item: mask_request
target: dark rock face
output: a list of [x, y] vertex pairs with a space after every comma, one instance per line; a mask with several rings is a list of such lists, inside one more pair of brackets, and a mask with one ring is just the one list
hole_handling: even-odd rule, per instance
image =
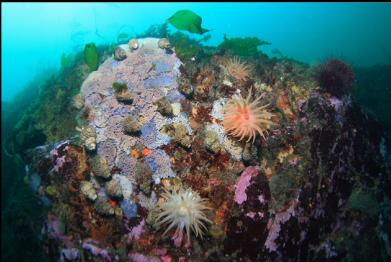
[[270, 199], [270, 192], [267, 179], [265, 175], [257, 170], [255, 170], [249, 182], [250, 184], [245, 191], [247, 198], [242, 204], [235, 203], [233, 206], [234, 210], [240, 212], [239, 217], [233, 217], [228, 221], [227, 237], [224, 243], [225, 252], [232, 254], [233, 252], [239, 257], [248, 258], [254, 261], [254, 259], [260, 259], [261, 252], [260, 243], [263, 243], [266, 239], [266, 230], [269, 217], [268, 210], [268, 202]]
[[[357, 188], [369, 192], [374, 196], [373, 205], [382, 202], [390, 190], [390, 180], [381, 150], [384, 132], [381, 126], [362, 112], [359, 107], [352, 103], [344, 101], [343, 106], [336, 108], [333, 104], [334, 100], [322, 96], [314, 95], [305, 106], [306, 115], [311, 142], [311, 167], [307, 172], [307, 178], [300, 191], [298, 198], [292, 201], [288, 208], [273, 214], [268, 205], [270, 198], [269, 185], [265, 176], [261, 173], [251, 178], [250, 184], [246, 190], [247, 200], [240, 205], [234, 204], [232, 213], [239, 212], [237, 216], [233, 215], [228, 223], [227, 237], [224, 243], [224, 251], [234, 257], [239, 257], [246, 261], [334, 261], [349, 257], [355, 260], [367, 255], [371, 252], [359, 251], [360, 255], [350, 254], [355, 251], [340, 246], [346, 244], [337, 238], [344, 235], [351, 235], [353, 243], [347, 242], [351, 245], [359, 246], [360, 239], [353, 234], [366, 234], [366, 244], [371, 246], [382, 241], [373, 236], [373, 230], [378, 222], [378, 217], [364, 214], [357, 215], [354, 210], [349, 209], [348, 203], [351, 199], [352, 192]], [[265, 195], [264, 204], [260, 204], [258, 197], [261, 194]], [[256, 214], [263, 213], [262, 217], [255, 215], [253, 219], [248, 216], [251, 211]]]

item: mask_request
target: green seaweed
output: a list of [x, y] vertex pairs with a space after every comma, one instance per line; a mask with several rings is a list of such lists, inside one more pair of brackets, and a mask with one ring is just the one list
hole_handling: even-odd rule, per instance
[[188, 60], [192, 58], [192, 57], [199, 56], [202, 51], [202, 46], [195, 40], [190, 38], [183, 33], [179, 32], [176, 32], [176, 33], [172, 35], [170, 39], [173, 44], [175, 47], [175, 52], [178, 57], [182, 60]]
[[229, 50], [235, 55], [242, 56], [253, 56], [257, 54], [258, 54], [259, 50], [258, 51], [258, 46], [263, 45], [268, 45], [272, 44], [268, 42], [260, 39], [256, 37], [246, 37], [242, 38], [242, 37], [229, 38], [228, 39], [226, 35], [224, 35], [224, 41], [217, 48]]
[[167, 23], [171, 24], [175, 27], [180, 30], [185, 30], [191, 33], [203, 34], [204, 33], [210, 31], [210, 30], [201, 27], [202, 19], [202, 18], [193, 12], [189, 10], [182, 10], [178, 11], [172, 16], [168, 19], [167, 18]]
[[84, 54], [85, 63], [89, 66], [90, 70], [93, 71], [97, 70], [99, 61], [99, 58], [97, 49], [95, 43], [90, 43], [85, 45]]
[[122, 32], [124, 33], [119, 33], [117, 36], [117, 44], [122, 44], [127, 42], [127, 40], [128, 42], [130, 38], [130, 34], [126, 33]]
[[[80, 91], [80, 87], [88, 75], [90, 71], [89, 67], [85, 63], [83, 51], [76, 54], [75, 55], [71, 65], [56, 73], [49, 74], [35, 85], [39, 86], [39, 93], [37, 92], [35, 101], [25, 109], [23, 113], [19, 118], [12, 133], [12, 139], [15, 146], [15, 150], [18, 152], [24, 149], [47, 143], [53, 143], [60, 140], [71, 137], [75, 134], [76, 120], [76, 116], [78, 112], [72, 105], [72, 97]], [[101, 51], [104, 55], [107, 46]]]
[[73, 59], [72, 54], [66, 55], [64, 52], [61, 57], [61, 67], [63, 71], [66, 67], [67, 68], [72, 65]]
[[206, 35], [200, 39], [196, 41], [198, 42], [197, 43], [207, 42], [207, 41], [211, 39], [211, 35], [209, 34]]
[[167, 23], [163, 23], [165, 24], [151, 25], [144, 33], [138, 34], [136, 34], [136, 38], [154, 37], [155, 38], [169, 38], [168, 24]]
[[273, 201], [271, 203], [271, 208], [275, 210], [279, 210], [288, 205], [297, 195], [297, 193], [300, 188], [300, 183], [302, 179], [299, 172], [295, 168], [291, 167], [289, 169], [283, 170], [276, 174], [272, 176], [269, 184], [272, 197]]
[[115, 92], [118, 93], [122, 93], [120, 92], [124, 91], [128, 89], [127, 85], [124, 83], [114, 82], [112, 86]]
[[379, 205], [376, 200], [372, 195], [371, 193], [362, 191], [363, 190], [357, 190], [352, 192], [347, 203], [347, 207], [350, 209], [357, 210], [366, 213], [370, 215], [375, 216], [378, 214], [379, 210]]

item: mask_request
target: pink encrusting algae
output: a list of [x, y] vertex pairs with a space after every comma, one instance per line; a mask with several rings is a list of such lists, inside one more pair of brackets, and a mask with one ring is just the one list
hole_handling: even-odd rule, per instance
[[245, 169], [241, 175], [240, 178], [235, 187], [235, 195], [234, 199], [236, 203], [241, 204], [247, 200], [247, 196], [245, 191], [250, 184], [250, 181], [252, 177], [257, 175], [259, 171], [259, 167], [255, 166], [250, 166]]

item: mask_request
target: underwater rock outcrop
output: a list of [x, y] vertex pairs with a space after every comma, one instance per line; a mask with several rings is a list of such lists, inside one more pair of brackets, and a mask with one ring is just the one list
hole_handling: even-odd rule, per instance
[[[100, 149], [104, 150], [107, 139], [117, 150], [104, 153], [112, 156], [108, 159], [110, 167], [116, 165], [124, 170], [133, 170], [136, 161], [130, 154], [131, 148], [138, 144], [142, 144], [150, 149], [154, 149], [169, 142], [170, 138], [159, 131], [165, 123], [181, 121], [175, 118], [168, 120], [158, 112], [158, 106], [153, 103], [166, 96], [170, 103], [178, 103], [184, 98], [177, 89], [176, 79], [181, 62], [173, 55], [168, 55], [158, 48], [157, 39], [147, 38], [138, 40], [140, 48], [131, 52], [126, 44], [119, 47], [126, 51], [127, 58], [119, 62], [112, 59], [106, 60], [97, 71], [91, 74], [83, 84], [81, 91], [85, 98], [85, 104], [90, 110], [90, 124], [97, 129], [98, 153], [100, 155]], [[135, 94], [131, 105], [118, 103], [110, 86], [118, 82], [126, 84], [128, 90]], [[173, 175], [173, 171], [159, 172], [162, 178]], [[137, 120], [132, 121], [127, 118], [129, 114], [137, 115]], [[163, 161], [155, 158], [153, 153], [151, 161]], [[142, 133], [138, 136], [128, 136], [137, 132]], [[121, 129], [123, 124], [125, 133]], [[120, 157], [124, 154], [128, 157]]]
[[[320, 92], [309, 68], [290, 60], [256, 60], [249, 58], [244, 61], [255, 70], [245, 77], [231, 78], [221, 64], [234, 58], [216, 55], [193, 64], [183, 64], [174, 53], [168, 53], [159, 47], [159, 38], [137, 39], [137, 49], [128, 44], [121, 45], [127, 56], [120, 62], [109, 56], [82, 84], [80, 95], [83, 101], [80, 110], [86, 110], [85, 121], [79, 140], [71, 138], [53, 145], [41, 146], [26, 152], [28, 180], [32, 188], [49, 209], [46, 226], [42, 233], [50, 240], [47, 244], [51, 260], [66, 259], [93, 261], [326, 261], [365, 259], [379, 261], [387, 255], [390, 219], [389, 205], [391, 181], [385, 159], [385, 135], [381, 125], [366, 114], [348, 95], [334, 97], [332, 92]], [[246, 129], [252, 141], [240, 141], [241, 136], [230, 136], [224, 129], [224, 110], [234, 96], [239, 94], [251, 101], [259, 97], [268, 105], [267, 119], [274, 123], [267, 127], [269, 134], [265, 137]], [[193, 222], [203, 220], [208, 222], [184, 229], [189, 223], [188, 214], [195, 215]], [[365, 253], [364, 246], [380, 248], [379, 255]], [[164, 193], [174, 189], [183, 194], [183, 198], [173, 197]], [[117, 97], [127, 92], [132, 101], [125, 102]], [[183, 210], [175, 209], [180, 200], [187, 202]], [[202, 212], [192, 212], [191, 206], [201, 208]], [[352, 253], [350, 246], [358, 247], [359, 253]]]

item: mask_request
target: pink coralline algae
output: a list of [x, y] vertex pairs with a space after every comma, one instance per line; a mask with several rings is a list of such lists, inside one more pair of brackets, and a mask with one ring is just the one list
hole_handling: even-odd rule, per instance
[[61, 230], [60, 221], [58, 217], [51, 216], [49, 219], [48, 224], [48, 231], [50, 235], [54, 238], [60, 238], [63, 236]]
[[[250, 211], [252, 212], [249, 212], [245, 215], [253, 219], [255, 218], [257, 213]], [[261, 218], [261, 220], [264, 216], [264, 214], [260, 212], [258, 212], [259, 218]]]
[[236, 203], [241, 204], [247, 200], [247, 196], [246, 191], [247, 187], [250, 185], [250, 181], [253, 176], [257, 176], [259, 171], [259, 167], [257, 166], [250, 166], [245, 169], [241, 175], [241, 176], [239, 180], [235, 187], [236, 188], [235, 193], [235, 197], [234, 199]]
[[330, 103], [337, 112], [340, 112], [344, 105], [344, 101], [335, 97], [331, 97], [330, 99], [329, 97], [329, 101]]
[[262, 205], [263, 204], [265, 203], [265, 199], [263, 195], [261, 195], [263, 194], [259, 195], [258, 199]]
[[71, 246], [72, 242], [71, 241], [71, 237], [69, 236], [64, 235], [61, 229], [61, 223], [59, 218], [55, 216], [49, 216], [49, 218], [47, 224], [47, 230], [50, 236], [54, 238], [64, 242], [66, 246]]
[[173, 240], [175, 247], [179, 248], [180, 247], [182, 246], [187, 249], [191, 247], [191, 243], [189, 239], [182, 236], [184, 236], [183, 232], [178, 232], [180, 233], [176, 233], [170, 238]]
[[133, 260], [131, 261], [140, 262], [161, 262], [162, 260], [158, 259], [160, 258], [152, 257], [148, 257], [142, 254], [138, 253], [132, 253], [128, 256]]
[[65, 155], [61, 157], [58, 157], [55, 161], [54, 169], [57, 173], [59, 170], [64, 164], [65, 163], [67, 162], [65, 157], [66, 157]]
[[179, 232], [181, 233], [175, 234], [173, 235], [172, 240], [174, 241], [174, 245], [177, 247], [181, 247], [180, 246], [182, 242], [183, 237], [183, 233]]
[[69, 248], [71, 249], [62, 249], [62, 257], [63, 255], [66, 259], [67, 260], [71, 261], [74, 260], [78, 259], [79, 256], [78, 249], [74, 248]]
[[95, 256], [99, 256], [105, 260], [106, 261], [111, 261], [111, 259], [109, 255], [107, 250], [103, 249], [98, 247], [93, 244], [89, 243], [89, 242], [87, 239], [85, 242], [84, 240], [82, 247], [93, 254]]
[[272, 220], [271, 218], [269, 221], [269, 225], [267, 226], [271, 229], [269, 229], [269, 233], [265, 243], [265, 247], [270, 251], [275, 251], [277, 250], [277, 246], [275, 242], [279, 235], [279, 233], [281, 229], [281, 224], [283, 224], [287, 222], [291, 217], [295, 215], [295, 207], [298, 201], [294, 200], [293, 204], [285, 211], [276, 214], [275, 218]]
[[137, 240], [141, 237], [140, 236], [144, 230], [145, 220], [143, 219], [140, 223], [140, 224], [133, 228], [132, 229], [129, 233], [128, 236], [128, 243], [131, 243], [133, 240]]
[[65, 153], [68, 151], [69, 147], [68, 148], [69, 141], [67, 140], [58, 143], [54, 145], [52, 150], [49, 153], [49, 155], [54, 163], [52, 171], [53, 169], [55, 172], [59, 172], [60, 168], [67, 162], [67, 159], [65, 157]]
[[50, 156], [58, 156], [59, 150], [61, 150], [61, 148], [65, 148], [62, 150], [66, 151], [68, 150], [68, 146], [66, 145], [68, 145], [70, 141], [69, 140], [65, 140], [55, 144], [53, 147], [53, 148], [50, 152]]
[[110, 138], [106, 140], [99, 143], [98, 142], [97, 150], [98, 154], [104, 157], [105, 157], [111, 167], [113, 165], [116, 157], [117, 151], [117, 145], [115, 140]]

